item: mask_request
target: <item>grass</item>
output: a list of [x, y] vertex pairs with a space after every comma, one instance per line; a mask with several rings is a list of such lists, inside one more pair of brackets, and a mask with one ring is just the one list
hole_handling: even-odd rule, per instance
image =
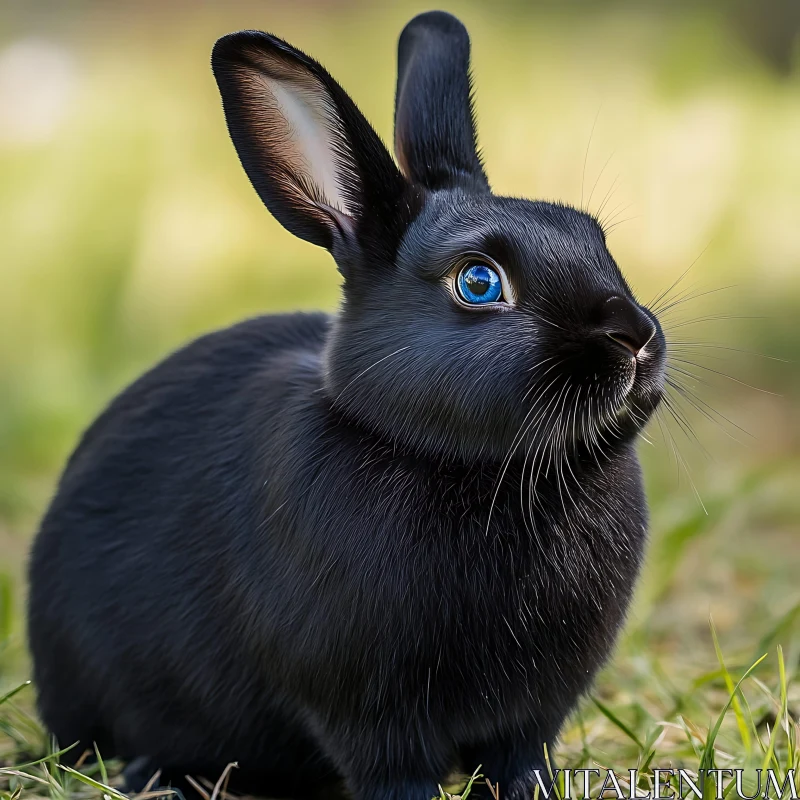
[[[654, 424], [641, 448], [651, 508], [651, 542], [632, 613], [614, 658], [571, 720], [550, 760], [554, 768], [639, 767], [641, 790], [653, 784], [655, 768], [747, 767], [750, 783], [765, 764], [783, 773], [797, 764], [800, 652], [800, 370], [800, 231], [799, 72], [780, 76], [746, 47], [719, 4], [492, 4], [455, 0], [444, 5], [461, 16], [473, 32], [477, 111], [489, 176], [499, 191], [606, 207], [612, 251], [643, 300], [656, 296], [696, 261], [673, 295], [687, 301], [667, 311], [675, 366], [692, 372], [689, 387], [707, 406], [683, 408], [699, 442], [672, 423], [678, 451]], [[176, 4], [111, 4], [88, 1], [36, 11], [33, 4], [0, 7], [0, 538], [0, 799], [117, 797], [119, 764], [87, 759], [76, 773], [62, 768], [35, 716], [24, 639], [24, 561], [30, 537], [78, 433], [119, 389], [167, 351], [201, 332], [261, 311], [336, 307], [338, 278], [326, 255], [290, 237], [266, 213], [236, 164], [207, 64], [215, 37], [246, 26], [271, 29], [320, 57], [389, 140], [396, 33], [424, 2], [289, 4], [266, 0], [200, 5], [188, 15]], [[38, 91], [57, 79], [58, 93]]]
[[[712, 622], [710, 636], [717, 652], [717, 668], [698, 676], [679, 689], [655, 664], [648, 665], [650, 690], [636, 693], [635, 701], [619, 689], [611, 671], [600, 683], [597, 695], [583, 702], [565, 731], [556, 758], [546, 761], [551, 767], [550, 780], [543, 776], [542, 790], [551, 788], [554, 798], [578, 797], [584, 782], [579, 770], [593, 770], [589, 777], [590, 797], [600, 796], [608, 769], [614, 769], [626, 797], [632, 792], [627, 770], [636, 769], [638, 792], [653, 792], [657, 770], [682, 769], [701, 792], [703, 800], [712, 800], [718, 791], [711, 770], [743, 769], [742, 789], [752, 797], [761, 785], [762, 796], [779, 797], [774, 787], [757, 777], [757, 770], [772, 770], [780, 787], [800, 763], [800, 725], [797, 714], [800, 695], [790, 681], [783, 649], [779, 644], [771, 654], [764, 653], [748, 665], [726, 666]], [[106, 764], [98, 752], [74, 769], [62, 765], [58, 759], [65, 751], [48, 750], [47, 737], [28, 708], [31, 685], [26, 682], [0, 697], [0, 728], [11, 743], [0, 752], [0, 799], [5, 800], [23, 798], [121, 798], [117, 763]], [[473, 782], [483, 779], [478, 768], [465, 784], [457, 782], [451, 790], [467, 797]], [[224, 796], [224, 774], [215, 786], [198, 784], [208, 797]], [[736, 782], [729, 778], [724, 795], [729, 796]], [[692, 783], [687, 782], [683, 798], [692, 796]], [[155, 792], [146, 790], [139, 797], [155, 797]], [[571, 775], [572, 785], [568, 793], [565, 775]], [[615, 761], [609, 763], [609, 748], [613, 751]], [[452, 795], [443, 789], [442, 800]]]

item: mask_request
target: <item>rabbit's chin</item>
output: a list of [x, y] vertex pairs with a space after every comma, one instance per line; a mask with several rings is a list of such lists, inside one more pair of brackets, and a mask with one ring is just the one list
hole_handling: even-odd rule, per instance
[[643, 429], [656, 411], [664, 395], [664, 379], [662, 370], [657, 370], [655, 374], [639, 367], [629, 387], [613, 415], [613, 423], [608, 426], [612, 431], [616, 429], [624, 432], [637, 433]]
[[615, 440], [629, 440], [642, 431], [658, 408], [664, 394], [664, 378], [662, 369], [638, 364], [635, 372], [627, 383], [619, 392], [616, 397], [610, 397], [607, 407], [582, 408], [585, 419], [585, 423], [572, 426], [575, 430], [573, 442], [591, 447], [609, 444]]

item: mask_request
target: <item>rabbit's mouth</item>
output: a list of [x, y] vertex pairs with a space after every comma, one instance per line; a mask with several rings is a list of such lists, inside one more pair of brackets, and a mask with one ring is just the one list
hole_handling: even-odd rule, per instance
[[[616, 331], [596, 331], [589, 337], [577, 337], [570, 342], [562, 342], [553, 361], [564, 360], [560, 362], [563, 373], [546, 392], [553, 407], [560, 406], [560, 411], [552, 421], [556, 436], [574, 444], [601, 449], [615, 440], [629, 439], [641, 431], [656, 410], [664, 394], [666, 350], [663, 334], [657, 320], [648, 314], [653, 321], [652, 329], [635, 341]], [[543, 370], [542, 384], [553, 374]]]
[[665, 389], [665, 360], [664, 347], [659, 329], [657, 339], [655, 332], [651, 340], [630, 358], [630, 377], [621, 395], [620, 401], [614, 413], [614, 420], [617, 426], [634, 427], [637, 431], [642, 429], [660, 404]]

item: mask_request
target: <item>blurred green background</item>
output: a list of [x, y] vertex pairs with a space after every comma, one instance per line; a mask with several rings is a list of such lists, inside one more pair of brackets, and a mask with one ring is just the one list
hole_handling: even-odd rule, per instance
[[[700, 444], [665, 417], [678, 451], [655, 423], [641, 447], [652, 505], [652, 545], [615, 674], [619, 683], [644, 654], [675, 680], [715, 661], [707, 623], [712, 613], [727, 651], [749, 654], [774, 634], [782, 637], [791, 671], [800, 659], [800, 281], [800, 2], [628, 2], [511, 3], [442, 2], [471, 29], [480, 141], [495, 191], [584, 204], [610, 222], [610, 248], [643, 302], [651, 300], [693, 265], [674, 291], [691, 297], [666, 317], [669, 338], [688, 343], [674, 352], [704, 407], [685, 410]], [[230, 145], [208, 61], [214, 39], [248, 26], [275, 32], [319, 58], [347, 89], [386, 141], [391, 139], [396, 39], [405, 21], [429, 5], [417, 2], [75, 2], [0, 3], [0, 649], [0, 687], [26, 675], [22, 605], [26, 548], [66, 457], [83, 429], [116, 392], [156, 360], [199, 333], [257, 313], [302, 308], [336, 309], [338, 277], [329, 255], [287, 234], [268, 214], [249, 185]]]

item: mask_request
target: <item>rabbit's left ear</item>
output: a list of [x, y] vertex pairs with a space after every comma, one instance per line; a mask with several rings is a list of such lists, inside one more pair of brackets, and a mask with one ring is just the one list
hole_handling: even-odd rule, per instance
[[459, 187], [468, 191], [483, 193], [491, 191], [478, 152], [469, 72], [470, 42], [466, 29], [458, 19], [446, 12], [434, 11], [418, 15], [407, 24], [400, 37], [398, 48], [398, 73], [395, 107], [395, 152], [404, 174], [411, 180], [433, 190]]
[[212, 67], [220, 90], [229, 131], [247, 175], [269, 211], [293, 234], [332, 251], [343, 240], [349, 248], [368, 242], [372, 251], [384, 244], [390, 246], [409, 214], [408, 185], [379, 138], [344, 90], [317, 62], [278, 38], [259, 31], [242, 31], [218, 39], [212, 54]]

